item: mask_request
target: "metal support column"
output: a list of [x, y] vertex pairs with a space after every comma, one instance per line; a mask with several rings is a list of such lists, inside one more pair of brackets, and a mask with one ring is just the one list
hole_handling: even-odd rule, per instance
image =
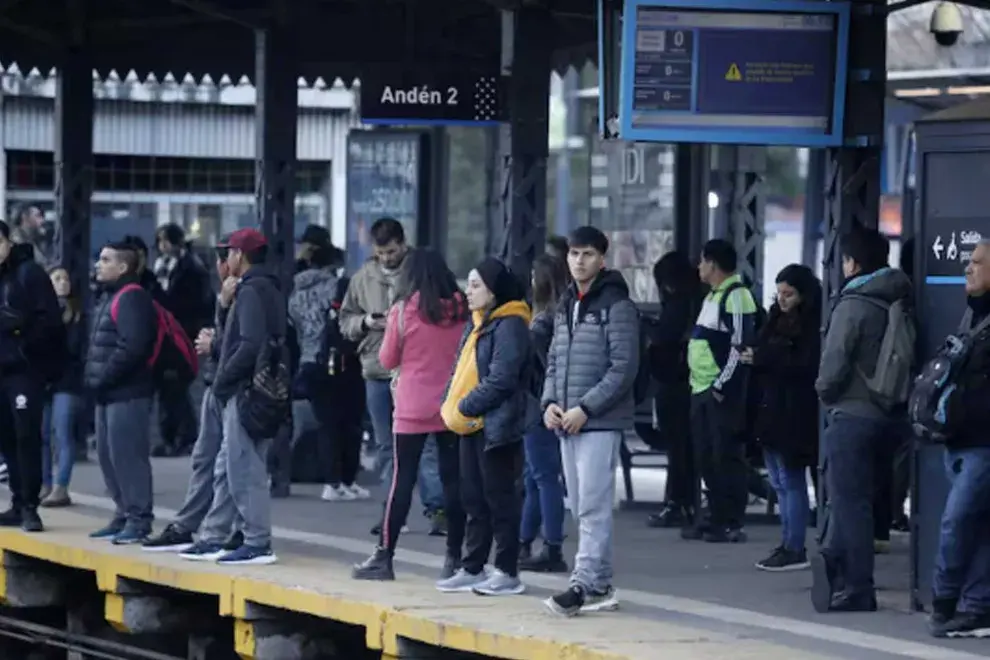
[[693, 261], [698, 259], [707, 233], [708, 213], [708, 192], [710, 173], [709, 151], [705, 145], [684, 143], [676, 145], [675, 158], [675, 226], [674, 241], [675, 249], [685, 254]]
[[503, 195], [503, 216], [506, 221], [502, 257], [521, 281], [528, 286], [533, 259], [542, 251], [546, 238], [546, 200], [551, 62], [553, 42], [547, 35], [553, 35], [549, 8], [533, 5], [523, 5], [513, 12], [507, 12], [502, 31], [511, 30], [511, 40], [503, 38], [503, 49], [508, 48], [512, 58], [511, 75], [509, 87], [509, 125], [511, 152], [507, 164], [507, 182]]
[[93, 123], [94, 109], [92, 64], [85, 46], [79, 46], [67, 50], [57, 74], [57, 87], [55, 105], [54, 201], [59, 224], [52, 256], [68, 269], [74, 291], [88, 291], [92, 258], [90, 246], [91, 226], [90, 206], [93, 183]]
[[[827, 149], [825, 175], [823, 273], [823, 318], [827, 318], [843, 283], [841, 256], [841, 238], [855, 224], [873, 228], [878, 227], [879, 217], [882, 143], [884, 135], [884, 119], [886, 72], [886, 0], [853, 0], [849, 40], [849, 79], [847, 86], [844, 132], [847, 146]], [[824, 479], [824, 452], [820, 451], [819, 465], [818, 518], [819, 530], [826, 528], [827, 491]]]
[[713, 150], [713, 160], [719, 176], [720, 213], [725, 213], [729, 237], [735, 247], [738, 257], [738, 271], [749, 284], [758, 300], [762, 297], [764, 242], [764, 226], [766, 199], [765, 175], [766, 165], [766, 147], [733, 147], [718, 145]]
[[818, 242], [822, 238], [823, 220], [825, 205], [825, 193], [826, 151], [819, 149], [811, 149], [809, 153], [807, 171], [803, 226], [802, 231], [802, 263], [810, 268], [815, 269], [818, 256]]
[[293, 274], [294, 254], [294, 220], [296, 181], [297, 101], [298, 95], [295, 44], [286, 20], [256, 32], [256, 81], [257, 94], [256, 117], [256, 209], [259, 226], [271, 244], [271, 261], [279, 270], [287, 290]]

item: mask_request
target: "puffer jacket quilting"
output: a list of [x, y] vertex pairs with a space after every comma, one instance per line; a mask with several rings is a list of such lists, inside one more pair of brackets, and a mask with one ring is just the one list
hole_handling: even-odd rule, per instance
[[554, 334], [547, 361], [547, 370], [542, 400], [543, 410], [553, 402], [565, 410], [582, 405], [589, 416], [584, 430], [627, 430], [633, 427], [635, 407], [633, 390], [639, 363], [639, 313], [628, 295], [628, 288], [620, 273], [605, 270], [587, 293], [579, 300], [573, 285], [557, 309], [554, 321]]

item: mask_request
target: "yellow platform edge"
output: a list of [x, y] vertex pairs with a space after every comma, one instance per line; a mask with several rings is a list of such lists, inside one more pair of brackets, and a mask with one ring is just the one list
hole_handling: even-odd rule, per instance
[[[588, 648], [583, 645], [473, 629], [465, 626], [434, 621], [411, 610], [400, 611], [387, 606], [324, 594], [301, 587], [290, 587], [257, 578], [211, 572], [206, 565], [196, 564], [185, 570], [154, 562], [152, 556], [130, 555], [78, 547], [42, 534], [26, 534], [18, 530], [0, 530], [0, 552], [10, 552], [76, 570], [94, 572], [99, 590], [106, 592], [105, 612], [111, 625], [122, 625], [123, 599], [116, 596], [118, 578], [129, 579], [187, 592], [218, 597], [220, 615], [234, 618], [235, 651], [246, 659], [252, 657], [255, 643], [253, 625], [244, 619], [251, 604], [365, 627], [367, 646], [388, 656], [401, 657], [400, 640], [407, 639], [435, 646], [502, 660], [625, 660], [625, 656]], [[6, 570], [0, 567], [0, 599], [6, 598]]]

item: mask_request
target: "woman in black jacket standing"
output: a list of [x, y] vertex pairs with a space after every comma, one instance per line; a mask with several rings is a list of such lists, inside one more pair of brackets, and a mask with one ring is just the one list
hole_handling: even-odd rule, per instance
[[805, 569], [809, 566], [805, 548], [806, 531], [809, 519], [807, 468], [817, 464], [819, 421], [819, 405], [814, 386], [820, 358], [820, 333], [822, 302], [821, 286], [811, 269], [794, 263], [781, 270], [776, 279], [777, 296], [755, 346], [743, 352], [741, 360], [753, 364], [759, 398], [755, 418], [755, 435], [762, 448], [770, 481], [777, 495], [782, 529], [782, 544], [756, 565], [759, 569], [773, 572]]
[[656, 418], [659, 435], [663, 439], [668, 458], [665, 501], [662, 511], [649, 515], [646, 524], [651, 527], [666, 528], [692, 525], [697, 484], [689, 424], [690, 392], [687, 358], [687, 346], [704, 297], [704, 292], [697, 270], [682, 252], [669, 252], [654, 265], [653, 273], [662, 302], [662, 308], [653, 329], [648, 353], [651, 373], [658, 387], [656, 398]]

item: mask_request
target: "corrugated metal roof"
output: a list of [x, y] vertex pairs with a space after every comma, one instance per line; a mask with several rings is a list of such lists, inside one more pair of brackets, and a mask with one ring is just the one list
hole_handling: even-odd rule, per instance
[[959, 5], [965, 28], [957, 43], [950, 47], [938, 46], [929, 30], [932, 13], [938, 2], [932, 1], [893, 13], [888, 20], [888, 71], [964, 68], [977, 68], [990, 66], [990, 12], [966, 6]]

